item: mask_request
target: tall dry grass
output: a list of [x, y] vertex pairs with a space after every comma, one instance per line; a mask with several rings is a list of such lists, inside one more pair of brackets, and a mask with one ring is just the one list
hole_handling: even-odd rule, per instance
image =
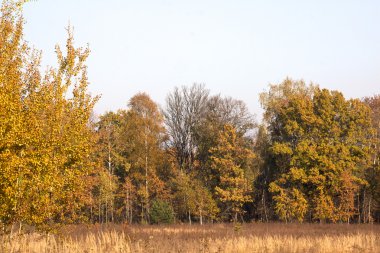
[[51, 252], [128, 252], [231, 252], [332, 252], [336, 253], [343, 252], [380, 252], [380, 239], [379, 226], [359, 225], [296, 225], [274, 224], [251, 224], [242, 226], [238, 231], [231, 225], [218, 224], [203, 226], [137, 226], [87, 227], [67, 227], [57, 235], [26, 234], [10, 238], [6, 236], [1, 237], [0, 252], [26, 252], [30, 253]]

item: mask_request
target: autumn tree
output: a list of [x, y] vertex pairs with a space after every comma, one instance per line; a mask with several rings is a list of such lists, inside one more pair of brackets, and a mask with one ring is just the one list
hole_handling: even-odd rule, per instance
[[366, 172], [366, 178], [369, 184], [364, 188], [361, 195], [362, 203], [361, 207], [359, 206], [362, 212], [361, 218], [363, 222], [371, 222], [373, 221], [372, 217], [379, 217], [380, 207], [380, 144], [380, 95], [373, 95], [375, 96], [363, 98], [363, 102], [371, 108], [371, 113], [372, 125], [374, 129], [374, 132], [372, 136], [371, 157], [371, 162]]
[[257, 131], [254, 137], [253, 151], [256, 155], [252, 163], [252, 169], [255, 173], [256, 176], [253, 183], [254, 187], [255, 195], [254, 207], [252, 215], [255, 215], [259, 220], [268, 222], [273, 217], [270, 200], [269, 183], [273, 181], [273, 170], [270, 169], [272, 163], [272, 159], [269, 154], [270, 140], [267, 128], [264, 124], [259, 126]]
[[164, 184], [157, 175], [156, 171], [164, 159], [164, 154], [162, 149], [162, 145], [165, 135], [164, 136], [163, 118], [156, 103], [154, 103], [148, 95], [144, 93], [139, 93], [130, 99], [129, 105], [128, 118], [128, 150], [131, 167], [129, 174], [130, 177], [137, 187], [137, 193], [139, 197], [141, 205], [141, 218], [143, 222], [149, 222], [149, 214], [150, 202], [154, 196], [163, 193], [165, 187]]
[[23, 22], [15, 4], [11, 2], [3, 2], [0, 24], [1, 34], [0, 53], [0, 99], [4, 106], [0, 111], [2, 118], [0, 129], [0, 179], [0, 203], [2, 212], [0, 216], [2, 222], [8, 224], [16, 222], [22, 222], [38, 226], [54, 222], [73, 222], [85, 219], [83, 215], [88, 203], [92, 201], [89, 193], [89, 185], [84, 183], [91, 174], [93, 163], [92, 157], [94, 144], [92, 123], [91, 121], [92, 109], [97, 99], [90, 96], [87, 91], [88, 86], [86, 62], [89, 52], [88, 48], [75, 48], [71, 27], [68, 30], [68, 37], [64, 54], [59, 46], [56, 47], [58, 62], [58, 67], [49, 69], [43, 76], [39, 71], [40, 59], [40, 53], [30, 50], [22, 38]]
[[223, 206], [223, 212], [230, 214], [235, 223], [238, 219], [238, 215], [243, 213], [242, 205], [253, 200], [250, 194], [251, 190], [251, 183], [245, 177], [244, 172], [244, 168], [254, 156], [253, 152], [250, 150], [243, 147], [242, 140], [237, 134], [235, 129], [230, 125], [225, 125], [223, 130], [219, 134], [217, 145], [211, 149], [211, 156], [210, 160], [212, 169], [218, 177], [218, 183], [214, 190], [216, 195]]
[[215, 200], [213, 199], [212, 194], [202, 183], [202, 182], [191, 175], [187, 174], [182, 171], [177, 171], [175, 175], [171, 180], [171, 186], [173, 198], [174, 207], [180, 219], [184, 220], [188, 220], [189, 224], [192, 224], [193, 217], [196, 217], [201, 225], [205, 222], [206, 218], [210, 221], [216, 220], [219, 209]]
[[[221, 97], [220, 95], [210, 96], [207, 101], [204, 116], [199, 121], [197, 125], [194, 129], [194, 134], [197, 151], [196, 157], [198, 162], [199, 167], [197, 171], [199, 179], [200, 177], [210, 190], [216, 186], [215, 176], [211, 170], [209, 161], [211, 156], [210, 152], [212, 148], [216, 146], [218, 141], [220, 131], [223, 131], [225, 125], [232, 125], [236, 130], [238, 135], [241, 136], [244, 141], [241, 143], [247, 148], [252, 148], [252, 138], [251, 133], [255, 126], [254, 118], [243, 101], [234, 99], [230, 97]], [[246, 176], [250, 175], [252, 181], [254, 177], [253, 172], [246, 170]], [[248, 167], [244, 169], [252, 169]]]
[[[195, 85], [188, 87], [176, 88], [167, 98], [167, 105], [164, 115], [169, 137], [168, 150], [174, 151], [172, 154], [176, 157], [180, 170], [197, 180], [199, 187], [211, 192], [213, 192], [218, 183], [220, 176], [210, 165], [211, 149], [217, 145], [219, 136], [218, 133], [223, 130], [225, 125], [229, 124], [235, 128], [240, 139], [242, 140], [240, 144], [247, 148], [252, 144], [248, 134], [255, 126], [253, 117], [249, 112], [244, 102], [230, 97], [210, 96], [209, 91], [200, 85]], [[252, 166], [245, 166], [243, 169], [248, 181], [252, 181], [254, 177], [251, 170]], [[196, 208], [189, 208], [195, 205], [187, 200], [187, 213], [194, 213]], [[193, 199], [189, 196], [183, 199]], [[190, 222], [192, 215], [188, 215]]]
[[368, 133], [372, 132], [369, 115], [370, 111], [360, 100], [346, 100], [341, 93], [334, 91], [322, 90], [315, 86], [307, 86], [301, 81], [295, 82], [287, 78], [283, 83], [277, 86], [271, 86], [270, 91], [261, 95], [271, 140], [269, 149], [273, 158], [272, 170], [274, 170], [274, 180], [269, 186], [273, 196], [275, 212], [283, 220], [297, 219], [301, 221], [309, 214], [313, 219], [321, 221], [344, 221], [349, 222], [356, 212], [355, 203], [355, 197], [360, 187], [366, 184], [363, 175], [363, 169], [368, 160]]
[[[97, 123], [97, 146], [96, 155], [99, 165], [97, 175], [100, 176], [107, 172], [110, 176], [101, 178], [97, 182], [105, 184], [105, 178], [109, 180], [108, 185], [111, 186], [115, 184], [117, 185], [116, 189], [112, 187], [97, 186], [95, 195], [97, 199], [94, 209], [99, 211], [104, 204], [105, 212], [101, 212], [98, 216], [98, 221], [116, 221], [115, 212], [122, 213], [121, 209], [126, 208], [130, 205], [130, 201], [126, 202], [122, 199], [117, 198], [120, 194], [123, 195], [125, 177], [130, 168], [130, 164], [126, 156], [125, 129], [127, 114], [126, 110], [119, 110], [116, 112], [107, 112], [99, 117], [99, 121]], [[100, 195], [99, 187], [103, 187], [104, 189], [114, 189], [105, 195]], [[130, 200], [132, 191], [126, 197]], [[105, 213], [106, 219], [101, 215]], [[123, 204], [117, 203], [115, 202], [120, 202]]]
[[169, 139], [169, 146], [174, 148], [174, 156], [177, 158], [180, 168], [188, 168], [184, 171], [189, 172], [195, 167], [194, 162], [199, 166], [205, 166], [209, 156], [209, 149], [214, 146], [217, 138], [217, 133], [223, 129], [224, 124], [229, 124], [235, 127], [239, 134], [244, 135], [255, 127], [255, 123], [253, 117], [249, 112], [244, 102], [230, 97], [223, 97], [219, 95], [210, 96], [208, 90], [202, 85], [195, 84], [189, 87], [175, 88], [173, 92], [169, 94], [166, 100], [166, 108], [164, 112], [166, 126], [168, 131]]
[[151, 201], [157, 198], [166, 201], [169, 197], [169, 191], [164, 182], [159, 176], [157, 172], [165, 170], [166, 162], [166, 154], [164, 151], [162, 143], [166, 137], [163, 125], [163, 117], [156, 103], [145, 93], [139, 93], [130, 99], [127, 110], [119, 110], [115, 113], [109, 112], [101, 116], [98, 124], [99, 142], [102, 155], [103, 166], [108, 169], [111, 174], [118, 176], [118, 190], [114, 197], [117, 203], [116, 212], [123, 215], [129, 222], [136, 221], [136, 214], [139, 213], [140, 221], [144, 223], [149, 222], [149, 213]]
[[[21, 169], [26, 166], [25, 160], [21, 158], [25, 152], [21, 150], [25, 147], [25, 138], [23, 126], [24, 116], [22, 112], [22, 103], [21, 99], [26, 87], [23, 85], [25, 77], [22, 70], [26, 65], [24, 61], [30, 51], [25, 43], [22, 39], [23, 25], [23, 20], [20, 14], [15, 11], [15, 6], [8, 2], [4, 2], [1, 7], [0, 26], [0, 101], [2, 105], [0, 108], [0, 116], [1, 120], [0, 125], [0, 222], [7, 224], [24, 219], [27, 211], [25, 207], [21, 207], [27, 187], [27, 182], [23, 180], [25, 172]], [[36, 72], [35, 65], [39, 65], [37, 56], [29, 67]], [[36, 76], [38, 80], [41, 79], [37, 71]]]
[[107, 169], [110, 173], [115, 175], [119, 177], [120, 179], [124, 177], [128, 171], [130, 167], [130, 165], [125, 156], [126, 151], [125, 136], [125, 127], [127, 119], [127, 114], [128, 114], [126, 110], [119, 110], [116, 112], [107, 112], [100, 116], [97, 123], [98, 143], [98, 148], [97, 153], [101, 158], [103, 162], [103, 167]]
[[96, 179], [97, 179], [93, 189], [94, 199], [92, 206], [93, 210], [91, 214], [93, 220], [97, 220], [100, 223], [114, 222], [115, 208], [115, 196], [118, 186], [118, 182], [117, 177], [105, 168], [100, 168], [97, 170]]

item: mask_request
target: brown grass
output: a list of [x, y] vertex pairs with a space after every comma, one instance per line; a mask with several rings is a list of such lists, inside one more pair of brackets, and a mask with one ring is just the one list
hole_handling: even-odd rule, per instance
[[109, 226], [66, 226], [56, 235], [43, 235], [35, 233], [21, 235], [11, 238], [4, 236], [0, 238], [0, 252], [34, 252], [125, 252], [262, 252], [380, 252], [380, 225], [338, 225], [326, 224], [322, 225], [316, 224], [246, 224], [240, 227], [235, 227], [231, 224], [215, 224], [202, 226], [198, 225], [144, 226], [113, 225]]

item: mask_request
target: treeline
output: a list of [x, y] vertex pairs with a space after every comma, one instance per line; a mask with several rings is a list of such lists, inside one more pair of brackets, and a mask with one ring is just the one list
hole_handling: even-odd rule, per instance
[[65, 48], [56, 47], [58, 67], [40, 71], [41, 52], [31, 49], [23, 37], [23, 21], [19, 8], [11, 1], [4, 1], [1, 9], [0, 28], [0, 222], [5, 226], [17, 223], [46, 228], [59, 224], [87, 222], [91, 223], [124, 222], [128, 223], [215, 222], [269, 221], [302, 222], [345, 222], [368, 223], [380, 220], [380, 169], [379, 164], [380, 96], [358, 99], [345, 99], [341, 92], [322, 89], [315, 85], [288, 79], [279, 84], [269, 86], [269, 90], [259, 95], [264, 112], [263, 122], [259, 124], [249, 112], [244, 102], [233, 98], [210, 94], [205, 86], [196, 84], [177, 88], [170, 92], [162, 109], [146, 93], [139, 93], [130, 99], [127, 108], [105, 113], [97, 118], [93, 114], [93, 108], [98, 98], [89, 95], [85, 61], [89, 53], [88, 48], [75, 48], [70, 27]]

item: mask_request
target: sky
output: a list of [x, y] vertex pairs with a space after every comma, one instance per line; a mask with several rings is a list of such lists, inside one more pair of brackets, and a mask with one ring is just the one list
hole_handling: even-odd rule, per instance
[[166, 95], [176, 87], [198, 83], [205, 84], [212, 94], [219, 94], [243, 100], [259, 119], [262, 112], [258, 97], [259, 93], [268, 90], [268, 84], [276, 84], [288, 77], [318, 84], [323, 88], [342, 91], [347, 98], [360, 98], [380, 93], [380, 1], [358, 0], [307, 0], [303, 1], [277, 0], [124, 0], [35, 0], [24, 5], [25, 29], [25, 39], [36, 48], [43, 51], [43, 65], [56, 66], [54, 48], [57, 43], [64, 46], [67, 35], [65, 28], [69, 24], [74, 27], [75, 46], [89, 46], [92, 52], [87, 62], [90, 84], [89, 89], [92, 95], [102, 95], [94, 110], [98, 115], [107, 111], [127, 108], [128, 100], [138, 92], [147, 92], [155, 102], [164, 107]]

